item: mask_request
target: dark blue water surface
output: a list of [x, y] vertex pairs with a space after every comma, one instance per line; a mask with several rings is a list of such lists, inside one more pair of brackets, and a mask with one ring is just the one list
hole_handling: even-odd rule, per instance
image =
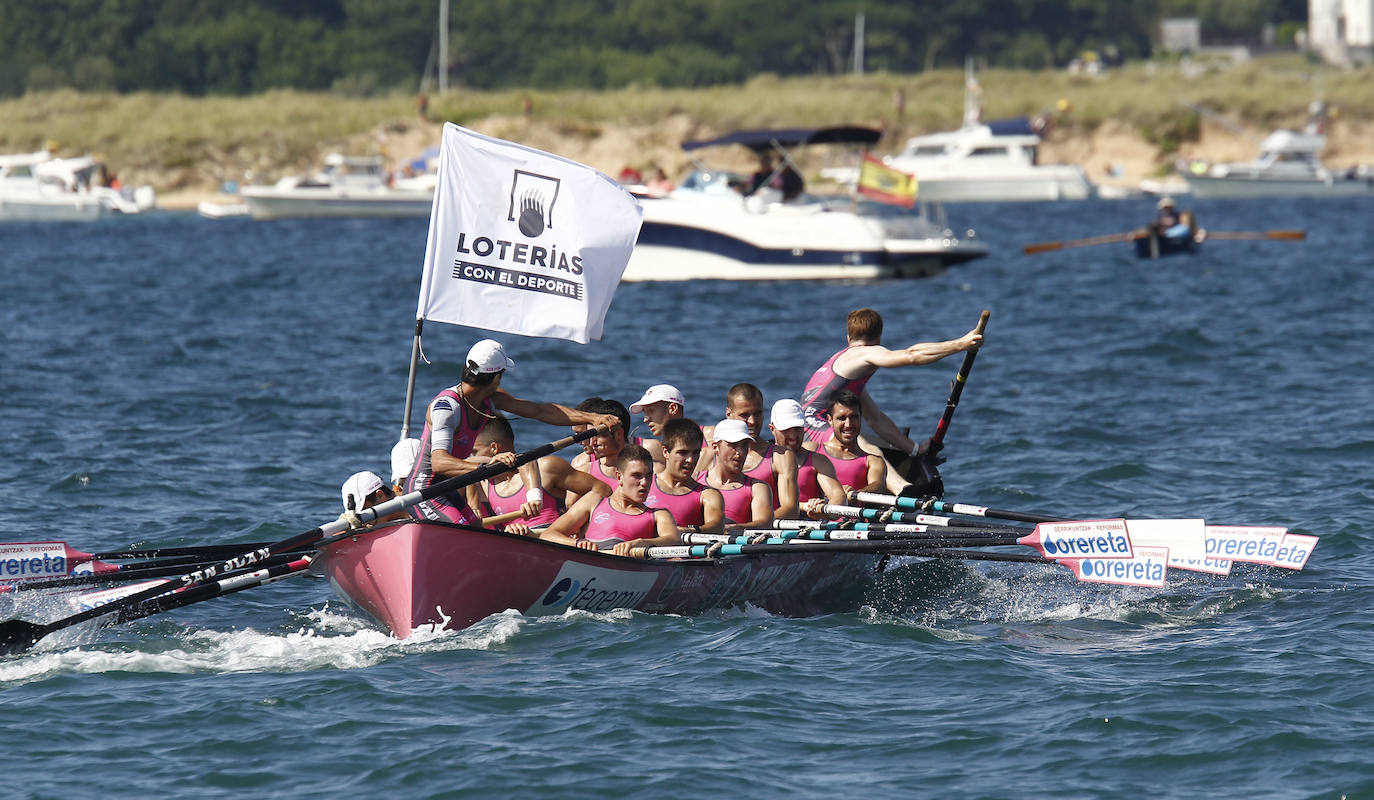
[[[906, 282], [637, 284], [620, 287], [601, 341], [587, 346], [501, 335], [519, 366], [504, 384], [519, 396], [573, 403], [595, 393], [631, 402], [646, 385], [668, 381], [686, 390], [689, 414], [706, 423], [722, 414], [726, 387], [749, 379], [771, 400], [798, 393], [809, 372], [842, 344], [845, 313], [866, 304], [885, 314], [887, 345], [958, 336], [991, 308], [988, 334], [947, 441], [949, 499], [1070, 516], [1202, 517], [1217, 523], [1284, 525], [1322, 540], [1302, 573], [1241, 564], [1226, 579], [1173, 571], [1165, 590], [1084, 585], [1054, 566], [906, 563], [881, 578], [864, 609], [834, 616], [788, 620], [745, 609], [688, 619], [620, 612], [528, 619], [510, 612], [461, 632], [422, 633], [402, 644], [340, 606], [322, 581], [292, 580], [104, 630], [72, 629], [0, 664], [0, 769], [9, 796], [634, 797], [1374, 797], [1374, 559], [1370, 553], [1374, 455], [1371, 200], [1200, 202], [1200, 221], [1213, 230], [1307, 229], [1307, 241], [1213, 241], [1198, 255], [1141, 263], [1121, 244], [1022, 256], [1023, 244], [1129, 230], [1152, 212], [1148, 201], [951, 206], [951, 221], [980, 231], [994, 255], [933, 279]], [[342, 479], [362, 468], [384, 473], [401, 420], [426, 221], [251, 222], [159, 214], [84, 226], [0, 226], [0, 541], [63, 539], [78, 548], [278, 540], [335, 518]], [[899, 423], [932, 432], [958, 361], [882, 373], [869, 389]], [[475, 330], [431, 324], [417, 390], [420, 404], [452, 381]], [[522, 421], [519, 443], [540, 444], [565, 432]]]

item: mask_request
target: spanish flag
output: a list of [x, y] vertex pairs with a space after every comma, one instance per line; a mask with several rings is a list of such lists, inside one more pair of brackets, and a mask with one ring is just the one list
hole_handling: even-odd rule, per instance
[[879, 159], [866, 152], [861, 165], [857, 185], [857, 192], [880, 202], [904, 206], [908, 208], [914, 207], [919, 184], [915, 175], [902, 172], [885, 164]]

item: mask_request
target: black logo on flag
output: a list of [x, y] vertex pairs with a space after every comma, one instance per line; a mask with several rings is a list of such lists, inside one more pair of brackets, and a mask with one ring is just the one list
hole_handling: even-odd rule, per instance
[[518, 228], [523, 235], [530, 238], [537, 238], [547, 229], [552, 229], [552, 211], [558, 195], [561, 181], [557, 178], [518, 169], [514, 171], [507, 221], [517, 221]]

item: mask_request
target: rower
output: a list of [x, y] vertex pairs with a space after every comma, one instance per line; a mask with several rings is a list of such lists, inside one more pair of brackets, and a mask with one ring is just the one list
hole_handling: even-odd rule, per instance
[[713, 427], [713, 455], [711, 469], [697, 473], [697, 480], [719, 491], [723, 499], [726, 524], [752, 528], [769, 527], [773, 519], [772, 493], [767, 483], [744, 474], [743, 467], [752, 439], [746, 422], [736, 419], [723, 419]]
[[[778, 518], [790, 518], [796, 515], [798, 507], [796, 476], [796, 459], [790, 450], [775, 448], [774, 444], [763, 440], [762, 432], [764, 422], [763, 393], [752, 383], [738, 383], [727, 391], [726, 418], [744, 421], [751, 438], [743, 469], [744, 475], [768, 483], [773, 499], [774, 516]], [[709, 458], [704, 468], [711, 466]]]
[[[922, 365], [933, 363], [951, 355], [978, 348], [984, 336], [975, 329], [958, 338], [940, 342], [917, 343], [900, 350], [890, 350], [880, 345], [883, 326], [882, 316], [873, 309], [863, 308], [850, 312], [847, 319], [847, 346], [830, 357], [810, 378], [801, 397], [810, 445], [807, 449], [816, 449], [832, 437], [831, 424], [825, 413], [834, 395], [841, 390], [849, 390], [858, 396], [862, 404], [862, 422], [868, 424], [858, 442], [863, 449], [881, 457], [881, 448], [885, 446], [915, 455], [924, 455], [928, 443], [917, 445], [879, 408], [866, 389], [866, 384], [880, 368]], [[893, 494], [900, 494], [910, 482], [889, 468], [887, 487]]]
[[[371, 471], [364, 471], [353, 474], [342, 486], [341, 490], [344, 512], [340, 518], [346, 520], [351, 527], [363, 527], [359, 519], [356, 513], [393, 499], [395, 494], [391, 487], [384, 483], [381, 478]], [[408, 516], [405, 510], [400, 510], [378, 518], [372, 524], [406, 519]]]
[[834, 466], [829, 457], [823, 453], [805, 449], [805, 422], [801, 406], [796, 400], [784, 398], [777, 401], [771, 409], [769, 428], [773, 435], [776, 450], [791, 452], [795, 460], [797, 496], [798, 503], [803, 506], [809, 501], [819, 498], [830, 504], [843, 504], [846, 500], [846, 492], [837, 479]]
[[664, 425], [670, 420], [682, 418], [685, 413], [685, 403], [682, 393], [674, 386], [667, 384], [658, 384], [649, 387], [641, 398], [629, 407], [630, 414], [641, 413], [654, 438], [635, 442], [649, 451], [658, 465], [664, 463], [664, 447], [661, 443]]
[[[590, 493], [605, 497], [612, 492], [608, 485], [587, 473], [574, 469], [567, 461], [556, 455], [547, 455], [525, 465], [517, 472], [486, 480], [469, 488], [469, 504], [475, 508], [483, 508], [486, 516], [500, 516], [520, 511], [520, 518], [502, 525], [507, 532], [529, 535], [531, 530], [548, 526], [559, 516], [561, 504], [559, 498], [571, 493], [579, 496]], [[491, 459], [502, 452], [514, 452], [514, 433], [509, 421], [498, 414], [479, 432], [473, 454], [474, 459]]]
[[[503, 375], [515, 365], [498, 342], [488, 339], [475, 343], [468, 352], [460, 383], [441, 391], [426, 409], [424, 430], [421, 439], [420, 456], [407, 479], [406, 493], [422, 490], [439, 479], [468, 473], [482, 466], [479, 462], [469, 460], [478, 432], [499, 410], [554, 425], [620, 426], [624, 423], [616, 416], [575, 410], [555, 403], [535, 402], [519, 398], [500, 388]], [[480, 520], [470, 507], [462, 490], [456, 490], [419, 503], [415, 507], [419, 519], [476, 525]], [[506, 452], [493, 456], [493, 460], [512, 468], [516, 458], [515, 453]]]
[[608, 497], [585, 494], [546, 530], [538, 535], [541, 539], [591, 550], [608, 549], [616, 555], [646, 558], [645, 547], [677, 545], [682, 541], [670, 510], [649, 508], [645, 503], [654, 475], [652, 458], [644, 448], [636, 445], [628, 445], [621, 449], [615, 464], [617, 487]]
[[867, 452], [859, 443], [862, 403], [859, 396], [848, 390], [841, 390], [832, 396], [827, 415], [833, 435], [817, 450], [830, 458], [837, 481], [846, 493], [856, 491], [876, 492], [882, 490], [885, 484], [886, 462], [883, 457]]
[[664, 464], [655, 477], [645, 502], [650, 507], [669, 509], [679, 527], [689, 527], [708, 532], [724, 531], [723, 499], [719, 491], [696, 480], [693, 475], [702, 453], [704, 438], [700, 427], [690, 419], [678, 418], [667, 421], [658, 432], [661, 437], [661, 448], [665, 456]]
[[[626, 436], [630, 425], [630, 414], [623, 404], [615, 400], [600, 398], [591, 398], [583, 403], [589, 413], [598, 414], [618, 420], [617, 427], [609, 432], [592, 436], [588, 441], [588, 448], [573, 458], [572, 466], [589, 474], [614, 489], [618, 482], [614, 474], [614, 466], [620, 452], [627, 444]], [[575, 502], [576, 498], [570, 498], [569, 503]]]

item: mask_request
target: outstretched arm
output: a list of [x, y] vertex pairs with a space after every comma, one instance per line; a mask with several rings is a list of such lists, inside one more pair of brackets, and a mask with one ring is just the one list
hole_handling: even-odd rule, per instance
[[862, 356], [863, 360], [876, 367], [894, 367], [929, 364], [954, 354], [977, 348], [982, 344], [983, 335], [975, 329], [958, 338], [940, 342], [917, 343], [901, 350], [890, 350], [876, 346], [864, 349]]
[[518, 398], [503, 389], [498, 389], [491, 398], [495, 407], [506, 412], [552, 425], [565, 426], [584, 424], [599, 427], [613, 428], [619, 426], [619, 419], [613, 415], [595, 414], [577, 410], [556, 403], [536, 402]]

